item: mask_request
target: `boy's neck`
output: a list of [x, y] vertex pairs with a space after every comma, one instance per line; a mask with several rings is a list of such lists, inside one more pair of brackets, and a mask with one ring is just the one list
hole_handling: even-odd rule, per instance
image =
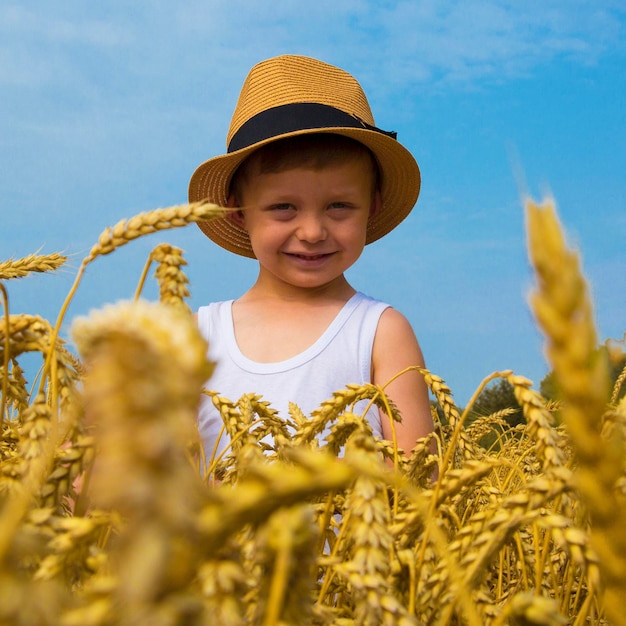
[[346, 303], [356, 292], [342, 276], [342, 281], [336, 280], [331, 284], [309, 289], [297, 288], [292, 285], [281, 285], [273, 281], [258, 280], [243, 296], [235, 301], [232, 310], [234, 331], [237, 344], [242, 354], [253, 361], [267, 363], [283, 361], [301, 353], [315, 343], [329, 326]]
[[355, 290], [342, 275], [330, 283], [317, 287], [303, 288], [273, 280], [268, 280], [261, 271], [255, 283], [239, 300], [240, 302], [263, 301], [268, 302], [310, 305], [337, 302], [346, 303], [356, 292]]

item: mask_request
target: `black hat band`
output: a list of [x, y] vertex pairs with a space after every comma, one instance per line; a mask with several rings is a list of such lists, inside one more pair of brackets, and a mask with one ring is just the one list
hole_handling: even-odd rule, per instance
[[235, 152], [271, 138], [299, 131], [315, 129], [332, 128], [361, 128], [377, 132], [396, 140], [398, 134], [393, 131], [385, 131], [367, 123], [359, 118], [334, 107], [318, 103], [293, 103], [275, 107], [262, 111], [245, 122], [233, 136], [228, 146], [228, 153]]

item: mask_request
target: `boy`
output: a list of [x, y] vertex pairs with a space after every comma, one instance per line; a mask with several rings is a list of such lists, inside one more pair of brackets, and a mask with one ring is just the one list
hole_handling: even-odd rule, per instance
[[[242, 88], [227, 138], [228, 152], [199, 165], [189, 184], [189, 201], [206, 200], [236, 209], [224, 219], [198, 224], [208, 237], [229, 251], [258, 260], [259, 274], [255, 284], [238, 299], [199, 308], [197, 319], [201, 331], [209, 343], [209, 356], [217, 365], [209, 386], [234, 402], [246, 392], [258, 393], [285, 417], [290, 402], [296, 403], [306, 415], [347, 384], [371, 382], [382, 385], [409, 366], [425, 366], [420, 348], [408, 320], [393, 308], [355, 291], [343, 273], [358, 259], [365, 245], [385, 235], [404, 219], [418, 199], [421, 173], [412, 155], [389, 133], [376, 128], [367, 100], [357, 80], [342, 70], [308, 57], [287, 55], [270, 59], [252, 68]], [[406, 452], [433, 429], [426, 386], [420, 374], [412, 370], [395, 379], [385, 390], [402, 415], [402, 422], [395, 425], [398, 445]], [[209, 398], [203, 398], [199, 413], [199, 427], [207, 459], [211, 458], [223, 421]], [[375, 434], [391, 440], [390, 419], [373, 406], [365, 415]], [[217, 450], [226, 446], [227, 440], [218, 442]]]

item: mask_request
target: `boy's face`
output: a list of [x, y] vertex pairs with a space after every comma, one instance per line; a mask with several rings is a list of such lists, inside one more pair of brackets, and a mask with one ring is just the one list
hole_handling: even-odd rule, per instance
[[[374, 187], [372, 168], [366, 156], [321, 169], [313, 169], [305, 166], [274, 173], [256, 174], [249, 177], [242, 189], [241, 204], [246, 208], [237, 214], [233, 214], [233, 219], [248, 232], [253, 250], [260, 264], [261, 276], [297, 288], [319, 288], [343, 279], [343, 273], [358, 259], [365, 245], [368, 219], [381, 207], [380, 193], [372, 191]], [[232, 198], [229, 204], [235, 206]]]

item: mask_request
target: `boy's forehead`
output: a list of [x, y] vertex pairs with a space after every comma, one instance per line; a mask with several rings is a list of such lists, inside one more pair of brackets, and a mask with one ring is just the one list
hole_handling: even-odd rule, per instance
[[279, 161], [268, 161], [260, 157], [246, 162], [247, 177], [260, 177], [267, 175], [299, 170], [319, 172], [326, 171], [340, 173], [347, 176], [356, 173], [361, 177], [369, 177], [374, 174], [375, 162], [366, 152], [347, 155], [343, 155], [339, 158], [323, 158], [325, 155], [303, 154], [294, 153], [293, 158]]
[[371, 168], [364, 158], [332, 164], [307, 164], [293, 165], [277, 171], [265, 172], [258, 171], [252, 172], [240, 183], [239, 192], [259, 194], [297, 195], [301, 194], [305, 195], [321, 193], [320, 195], [354, 196], [375, 191], [375, 179]]
[[242, 173], [244, 177], [268, 173], [279, 172], [302, 167], [307, 169], [320, 170], [328, 168], [335, 168], [343, 164], [353, 163], [363, 168], [364, 175], [371, 174], [377, 175], [378, 166], [375, 158], [368, 148], [356, 141], [347, 140], [351, 143], [336, 142], [313, 143], [285, 142], [281, 145], [269, 144], [252, 153], [239, 167], [235, 175]]

